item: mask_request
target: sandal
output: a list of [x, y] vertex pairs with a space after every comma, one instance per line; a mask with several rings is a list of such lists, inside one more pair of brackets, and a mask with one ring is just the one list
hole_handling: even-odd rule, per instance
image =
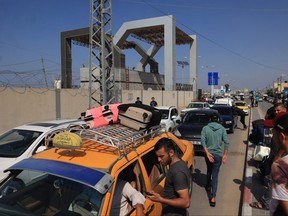
[[261, 201], [259, 202], [253, 202], [248, 205], [251, 207], [257, 209], [269, 210], [269, 208], [267, 208]]
[[216, 201], [212, 202], [212, 197], [209, 201], [209, 203], [211, 207], [215, 207], [216, 205]]

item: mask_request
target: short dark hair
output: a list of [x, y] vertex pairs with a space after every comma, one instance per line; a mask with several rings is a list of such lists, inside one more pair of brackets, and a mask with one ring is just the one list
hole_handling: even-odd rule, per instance
[[274, 126], [273, 128], [278, 131], [284, 132], [284, 133], [288, 134], [288, 112], [282, 112], [282, 113], [277, 115], [274, 121]]
[[213, 122], [217, 122], [219, 117], [218, 116], [216, 113], [213, 113], [210, 117], [211, 121]]
[[157, 151], [161, 149], [162, 148], [164, 148], [165, 152], [170, 152], [168, 151], [173, 150], [175, 153], [175, 148], [174, 144], [172, 140], [168, 138], [163, 138], [159, 140], [156, 144], [154, 148], [155, 151]]
[[276, 117], [275, 110], [274, 106], [272, 107], [270, 107], [266, 112], [266, 118], [269, 119], [274, 119]]
[[275, 103], [274, 106], [274, 108], [279, 107], [286, 108], [284, 104], [282, 103]]

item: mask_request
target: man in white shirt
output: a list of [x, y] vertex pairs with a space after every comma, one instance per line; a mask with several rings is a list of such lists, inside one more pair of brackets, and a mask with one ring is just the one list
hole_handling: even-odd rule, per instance
[[138, 191], [134, 188], [127, 182], [120, 179], [118, 179], [116, 185], [116, 187], [114, 195], [111, 209], [110, 214], [111, 216], [126, 215], [129, 213], [129, 201], [132, 205], [132, 207], [136, 209], [136, 215], [139, 216], [144, 216], [144, 209], [145, 197]]

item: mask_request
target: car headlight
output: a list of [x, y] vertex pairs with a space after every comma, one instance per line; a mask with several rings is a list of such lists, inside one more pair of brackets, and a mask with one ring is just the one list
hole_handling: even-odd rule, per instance
[[193, 145], [201, 145], [201, 141], [191, 141]]
[[226, 124], [231, 124], [233, 122], [231, 121], [225, 121]]
[[177, 137], [181, 137], [181, 134], [178, 130], [177, 128], [174, 132], [174, 135]]

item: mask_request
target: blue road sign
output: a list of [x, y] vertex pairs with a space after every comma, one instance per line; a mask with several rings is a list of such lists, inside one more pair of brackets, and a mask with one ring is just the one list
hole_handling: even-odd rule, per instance
[[208, 84], [209, 86], [214, 85], [218, 85], [218, 72], [208, 72]]
[[213, 85], [218, 85], [218, 72], [213, 72]]
[[288, 95], [288, 89], [284, 89], [283, 92], [285, 95]]
[[208, 72], [208, 84], [209, 86], [213, 85], [213, 78], [212, 80], [213, 73], [212, 72]]

